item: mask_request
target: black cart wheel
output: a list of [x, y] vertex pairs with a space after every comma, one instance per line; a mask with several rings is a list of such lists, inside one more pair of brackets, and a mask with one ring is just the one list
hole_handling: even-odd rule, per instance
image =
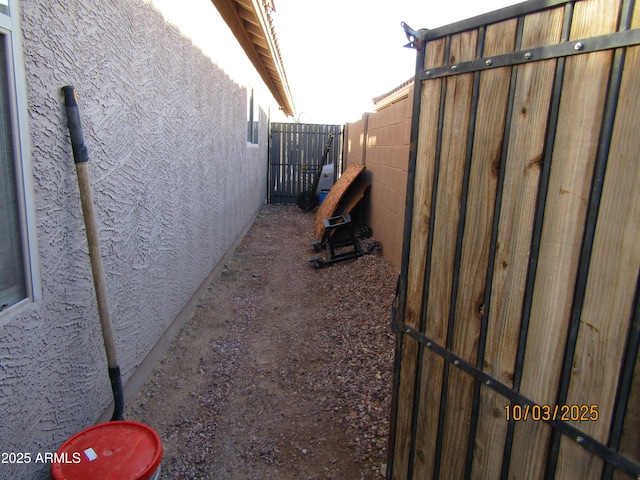
[[318, 198], [312, 191], [306, 191], [299, 194], [296, 201], [297, 206], [303, 210], [303, 211], [308, 212], [314, 209], [318, 204]]
[[367, 252], [371, 254], [378, 255], [382, 254], [383, 249], [382, 244], [380, 241], [372, 241], [367, 243]]
[[322, 256], [317, 256], [309, 259], [309, 261], [315, 269], [319, 269], [323, 267], [324, 266], [324, 262], [323, 261]]

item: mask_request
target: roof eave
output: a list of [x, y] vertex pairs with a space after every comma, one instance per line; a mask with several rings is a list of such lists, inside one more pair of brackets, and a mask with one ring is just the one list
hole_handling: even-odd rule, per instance
[[287, 115], [294, 115], [294, 106], [273, 26], [269, 16], [259, 0], [211, 0], [232, 32], [283, 111]]

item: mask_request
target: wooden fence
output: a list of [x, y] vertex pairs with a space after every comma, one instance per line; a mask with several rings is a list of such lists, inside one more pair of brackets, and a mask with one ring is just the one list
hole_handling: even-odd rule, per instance
[[396, 369], [387, 478], [561, 479], [640, 478], [640, 305], [640, 2], [627, 0], [531, 1], [436, 30], [413, 32], [418, 50], [408, 197], [412, 199], [406, 213], [402, 267], [394, 323], [397, 333]]

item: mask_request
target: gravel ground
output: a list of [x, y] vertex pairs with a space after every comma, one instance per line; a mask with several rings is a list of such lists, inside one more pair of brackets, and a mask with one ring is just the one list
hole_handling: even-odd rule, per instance
[[200, 303], [136, 398], [129, 404], [125, 417], [151, 425], [160, 435], [165, 449], [161, 479], [383, 479], [387, 453], [389, 408], [391, 392], [394, 339], [389, 326], [397, 273], [382, 256], [372, 254], [317, 270], [308, 261], [313, 255], [313, 215], [292, 206], [266, 205], [220, 275], [209, 287]]

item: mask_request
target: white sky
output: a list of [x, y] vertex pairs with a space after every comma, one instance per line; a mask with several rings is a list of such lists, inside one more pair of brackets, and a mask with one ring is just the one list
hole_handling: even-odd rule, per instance
[[296, 117], [303, 123], [340, 123], [357, 121], [363, 113], [372, 109], [372, 98], [390, 91], [412, 77], [415, 72], [415, 50], [402, 47], [409, 42], [400, 24], [402, 20], [416, 30], [423, 28], [432, 29], [520, 2], [521, 0], [330, 0], [317, 1], [303, 0], [274, 0], [276, 11], [273, 15], [276, 32], [296, 111]]
[[[305, 123], [322, 123], [339, 124], [356, 121], [366, 112], [372, 110], [373, 98], [390, 91], [414, 76], [416, 50], [402, 47], [409, 42], [400, 24], [402, 20], [416, 30], [423, 28], [432, 29], [517, 3], [522, 0], [274, 0], [276, 11], [273, 15], [275, 29], [296, 111], [295, 119]], [[169, 23], [175, 26], [240, 85], [255, 87], [257, 100], [271, 97], [238, 43], [209, 0], [146, 0], [161, 12]], [[284, 114], [271, 107], [271, 121], [284, 121]]]

